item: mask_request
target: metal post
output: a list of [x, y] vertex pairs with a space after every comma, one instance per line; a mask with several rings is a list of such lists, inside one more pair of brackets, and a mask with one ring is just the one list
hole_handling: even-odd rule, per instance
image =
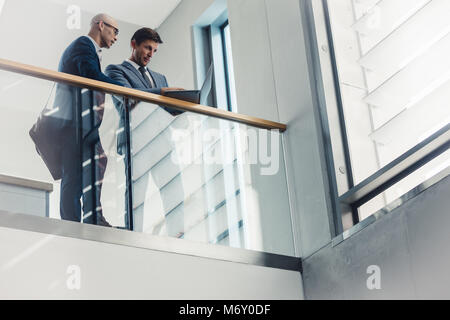
[[[97, 226], [97, 204], [96, 193], [97, 195], [96, 188], [96, 153], [95, 148], [96, 142], [90, 145], [91, 171], [91, 179], [92, 201], [92, 205], [93, 223]], [[89, 92], [89, 97], [90, 119], [90, 130], [91, 135], [95, 127], [95, 123], [94, 102], [94, 93], [91, 89]]]
[[128, 226], [126, 226], [130, 231], [134, 231], [133, 210], [133, 202], [132, 189], [133, 185], [132, 178], [132, 165], [131, 144], [131, 140], [130, 117], [130, 108], [129, 99], [125, 97], [124, 100], [125, 124], [126, 144], [126, 187], [128, 191], [128, 199], [127, 203], [128, 205], [127, 209], [128, 221]]
[[[77, 137], [77, 141], [79, 149], [79, 163], [78, 163], [80, 170], [79, 172], [80, 176], [80, 184], [81, 194], [83, 194], [83, 166], [83, 138], [82, 133], [83, 129], [82, 122], [82, 101], [81, 88], [75, 88], [75, 96], [74, 94], [75, 99], [74, 104], [76, 108], [75, 113], [76, 120], [75, 122]], [[83, 210], [80, 206], [80, 222], [83, 222]], [[80, 201], [80, 199], [77, 200]]]

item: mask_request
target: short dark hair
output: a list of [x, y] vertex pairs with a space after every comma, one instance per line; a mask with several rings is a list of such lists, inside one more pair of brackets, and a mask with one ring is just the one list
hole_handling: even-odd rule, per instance
[[135, 40], [137, 45], [139, 45], [143, 42], [147, 40], [150, 40], [155, 42], [159, 44], [162, 44], [163, 42], [160, 37], [158, 33], [154, 30], [150, 28], [142, 28], [138, 30], [137, 30], [133, 36], [131, 40], [131, 41]]

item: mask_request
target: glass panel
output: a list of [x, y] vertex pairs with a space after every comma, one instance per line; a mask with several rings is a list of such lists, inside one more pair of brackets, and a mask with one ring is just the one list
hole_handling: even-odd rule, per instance
[[[0, 145], [2, 150], [2, 157], [0, 157], [0, 173], [3, 177], [0, 184], [1, 192], [0, 211], [28, 214], [45, 217], [49, 215], [52, 217], [59, 216], [59, 183], [54, 182], [48, 170], [37, 153], [33, 142], [30, 137], [29, 132], [47, 101], [53, 86], [50, 82], [42, 81], [6, 72], [0, 70]], [[37, 187], [32, 188], [33, 182], [40, 182]], [[21, 178], [21, 184], [16, 180]]]
[[[447, 57], [450, 52], [449, 20], [446, 13], [450, 10], [450, 2], [439, 0], [398, 0], [386, 1], [364, 0], [346, 0], [342, 1], [327, 1], [332, 34], [335, 50], [350, 155], [355, 186], [448, 124], [450, 120], [450, 111], [446, 102], [450, 97], [450, 64]], [[373, 200], [370, 205], [360, 208], [361, 219], [373, 213], [373, 208], [383, 207], [391, 201], [393, 193], [389, 191], [384, 195]], [[404, 180], [403, 190], [408, 190], [424, 180], [418, 181], [412, 177]], [[448, 164], [444, 158], [432, 162], [435, 169]]]
[[450, 150], [448, 150], [402, 180], [386, 190], [385, 192], [360, 207], [360, 220], [363, 220], [376, 212], [385, 208], [386, 207], [385, 202], [389, 205], [422, 183], [439, 174], [441, 174], [449, 170], [450, 166]]
[[125, 203], [127, 187], [124, 160], [124, 155], [118, 152], [117, 141], [117, 136], [121, 134], [122, 128], [119, 115], [116, 110], [113, 102], [114, 98], [107, 94], [105, 97], [105, 109], [101, 125], [99, 128], [99, 135], [103, 150], [107, 160], [107, 163], [104, 175], [101, 194], [101, 202], [103, 210], [103, 214], [108, 223], [115, 227], [126, 229], [129, 227], [128, 220], [123, 204]]
[[196, 241], [271, 252], [294, 255], [289, 205], [281, 148], [281, 137], [278, 131], [270, 132], [187, 112], [174, 116], [165, 109], [146, 103], [140, 103], [132, 112], [131, 117], [133, 166], [133, 199], [135, 231]]
[[[105, 217], [105, 225], [124, 226], [123, 215], [122, 201], [125, 183], [124, 169], [120, 165], [116, 151], [116, 132], [119, 125], [117, 113], [110, 97], [102, 93], [79, 89], [34, 78], [0, 71], [0, 109], [2, 113], [0, 145], [4, 151], [0, 164], [2, 178], [1, 183], [3, 194], [0, 210], [10, 212], [47, 217], [81, 222], [81, 207], [84, 207], [84, 223], [95, 223], [93, 212], [97, 211], [99, 215], [97, 223], [102, 224], [101, 214]], [[77, 115], [76, 93], [78, 89], [82, 104], [81, 114]], [[30, 130], [41, 115], [38, 129], [30, 134]], [[82, 149], [79, 143], [78, 129], [82, 131], [83, 143]], [[82, 117], [82, 122], [73, 121], [74, 117]]]
[[[280, 133], [246, 126], [228, 121], [186, 112], [176, 115], [172, 110], [146, 103], [137, 103], [131, 111], [131, 139], [134, 231], [189, 240], [288, 255], [294, 255], [294, 250], [289, 203]], [[116, 107], [123, 98], [68, 86], [0, 71], [0, 108], [2, 115], [0, 146], [6, 150], [0, 164], [2, 177], [0, 211], [35, 215], [81, 222], [127, 229], [126, 146], [125, 123]], [[68, 125], [60, 131], [54, 130], [56, 138], [50, 136], [51, 148], [60, 152], [61, 159], [56, 169], [63, 170], [63, 181], [60, 176], [55, 181], [43, 159], [37, 152], [29, 131], [42, 112], [49, 118]], [[29, 187], [12, 183], [12, 178], [28, 181]], [[82, 148], [78, 142], [78, 132], [82, 133]], [[42, 182], [37, 190], [33, 185], [37, 181]]]

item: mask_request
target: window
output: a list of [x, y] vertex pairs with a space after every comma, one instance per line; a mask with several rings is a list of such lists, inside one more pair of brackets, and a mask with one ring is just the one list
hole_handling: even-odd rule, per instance
[[237, 105], [235, 89], [234, 74], [234, 69], [232, 53], [232, 49], [230, 27], [228, 20], [221, 28], [222, 34], [224, 54], [226, 84], [227, 94], [227, 98], [229, 111], [237, 112]]
[[[337, 159], [339, 151], [333, 150], [335, 164], [345, 162], [348, 184], [346, 188], [338, 188], [342, 211], [351, 210], [353, 217], [352, 224], [362, 220], [388, 205], [414, 188], [437, 174], [448, 171], [450, 164], [450, 153], [448, 149], [450, 114], [450, 61], [448, 57], [450, 53], [450, 0], [325, 0], [311, 2], [312, 13], [315, 23], [315, 34], [320, 54], [328, 47], [334, 81], [339, 119], [328, 119], [330, 127], [338, 123], [344, 141], [343, 152], [345, 160]], [[321, 55], [321, 71], [326, 72]], [[352, 226], [344, 222], [344, 229]], [[321, 34], [321, 28], [325, 28], [326, 32]]]
[[230, 25], [228, 21], [228, 12], [224, 9], [214, 15], [205, 13], [207, 18], [200, 17], [201, 23], [196, 24], [193, 29], [195, 45], [197, 80], [198, 86], [200, 86], [208, 70], [208, 67], [212, 64], [214, 68], [214, 81], [208, 105], [216, 107], [220, 109], [237, 112], [237, 105], [236, 101], [232, 51]]

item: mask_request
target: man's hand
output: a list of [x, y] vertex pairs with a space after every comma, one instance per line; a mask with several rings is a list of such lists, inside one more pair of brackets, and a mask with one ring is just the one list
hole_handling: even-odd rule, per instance
[[182, 91], [186, 90], [182, 88], [170, 87], [164, 87], [166, 88], [161, 88], [161, 95], [165, 95], [166, 92], [173, 91]]
[[137, 105], [139, 102], [139, 101], [131, 99], [130, 98], [129, 103], [130, 111], [134, 109]]

